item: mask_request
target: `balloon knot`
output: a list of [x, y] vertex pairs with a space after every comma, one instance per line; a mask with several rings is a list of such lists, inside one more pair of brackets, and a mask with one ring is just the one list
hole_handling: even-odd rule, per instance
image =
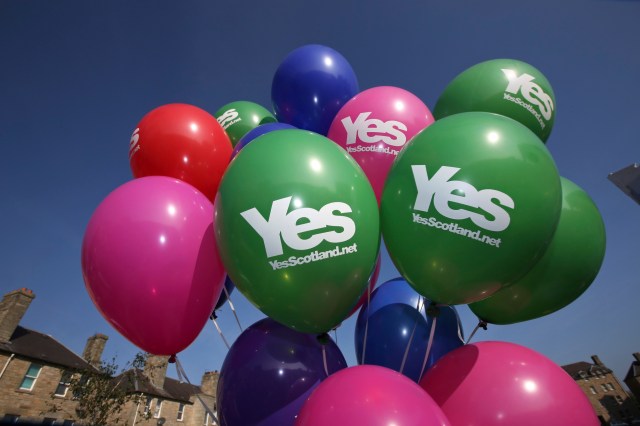
[[479, 327], [480, 327], [484, 330], [486, 331], [487, 329], [488, 323], [486, 321], [482, 320], [479, 323]]
[[211, 321], [212, 320], [216, 320], [217, 319], [217, 315], [215, 311], [214, 310], [210, 316]]
[[427, 315], [430, 317], [438, 317], [440, 313], [440, 309], [439, 309], [438, 305], [433, 302], [431, 302], [426, 311]]
[[174, 354], [170, 356], [168, 362], [173, 364], [174, 363], [176, 362], [176, 355]]
[[325, 345], [327, 345], [330, 341], [330, 335], [329, 337], [328, 333], [322, 333], [317, 336], [317, 340], [320, 344]]

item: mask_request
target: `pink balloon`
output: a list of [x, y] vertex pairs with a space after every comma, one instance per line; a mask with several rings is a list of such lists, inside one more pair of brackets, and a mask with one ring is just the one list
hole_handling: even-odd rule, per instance
[[421, 379], [420, 384], [440, 406], [453, 425], [497, 425], [540, 426], [569, 425], [596, 426], [600, 423], [587, 397], [571, 377], [560, 367], [544, 356], [523, 346], [504, 342], [479, 342], [458, 348], [441, 358]]
[[133, 180], [119, 187], [106, 197], [92, 215], [85, 233], [82, 248], [82, 267], [85, 284], [91, 298], [104, 318], [119, 332], [138, 347], [149, 353], [160, 355], [175, 355], [192, 343], [205, 325], [222, 290], [225, 274], [216, 246], [213, 225], [213, 205], [203, 194], [188, 184], [173, 178], [153, 176]]
[[341, 370], [333, 374], [319, 384], [302, 407], [295, 424], [297, 426], [345, 426], [349, 425], [386, 426], [390, 425], [403, 426], [446, 426], [450, 424], [443, 412], [428, 394], [414, 382], [396, 371], [383, 367], [371, 365], [362, 365]]
[[404, 145], [415, 135], [434, 122], [434, 118], [426, 105], [417, 97], [404, 89], [388, 86], [380, 86], [363, 91], [348, 101], [339, 111], [332, 123], [327, 136], [350, 153], [367, 175], [379, 202], [386, 177], [393, 162]]

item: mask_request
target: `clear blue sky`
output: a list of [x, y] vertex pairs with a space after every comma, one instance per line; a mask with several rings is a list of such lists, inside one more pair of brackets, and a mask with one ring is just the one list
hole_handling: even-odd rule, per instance
[[[595, 353], [623, 379], [634, 353], [640, 350], [638, 256], [640, 252], [640, 207], [607, 180], [607, 174], [639, 160], [640, 74], [640, 2], [617, 0], [543, 0], [517, 3], [509, 0], [389, 2], [304, 1], [235, 2], [146, 0], [60, 1], [0, 0], [0, 288], [3, 292], [26, 286], [38, 295], [23, 320], [23, 325], [50, 334], [80, 354], [88, 337], [97, 332], [111, 336], [104, 355], [124, 365], [138, 350], [117, 334], [99, 314], [85, 290], [80, 267], [80, 246], [87, 222], [96, 207], [109, 192], [132, 178], [128, 160], [129, 136], [143, 115], [157, 106], [174, 102], [192, 103], [212, 113], [228, 102], [247, 99], [271, 109], [271, 82], [278, 65], [291, 50], [309, 43], [325, 44], [341, 52], [356, 70], [361, 90], [380, 85], [398, 86], [416, 94], [431, 108], [451, 79], [468, 67], [487, 59], [510, 58], [526, 61], [543, 72], [555, 90], [557, 105], [556, 124], [547, 143], [561, 174], [585, 189], [598, 205], [606, 225], [608, 241], [606, 257], [599, 276], [588, 291], [570, 306], [545, 318], [508, 326], [491, 326], [473, 340], [501, 340], [523, 344], [562, 364], [586, 360]], [[208, 324], [196, 341], [179, 355], [192, 381], [199, 382], [203, 371], [220, 369], [227, 350], [212, 324]], [[238, 291], [231, 295], [244, 328], [263, 317]], [[350, 365], [354, 365], [353, 318], [338, 330], [338, 343]], [[231, 342], [240, 334], [229, 308], [221, 309], [219, 324]], [[466, 306], [458, 307], [467, 335], [477, 322]], [[386, 255], [380, 282], [398, 276]]]

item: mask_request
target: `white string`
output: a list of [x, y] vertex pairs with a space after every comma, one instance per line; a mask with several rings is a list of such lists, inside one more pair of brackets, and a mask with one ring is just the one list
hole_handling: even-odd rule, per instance
[[480, 319], [478, 323], [476, 326], [469, 337], [465, 344], [469, 344], [469, 343], [474, 336], [478, 329], [481, 327], [486, 330], [487, 324], [485, 321], [481, 320]]
[[[402, 375], [408, 355], [410, 347], [412, 343], [417, 326], [418, 322], [418, 319], [416, 319], [406, 347], [404, 352], [399, 371]], [[416, 309], [417, 309], [419, 314], [424, 306], [424, 299], [420, 297], [418, 301]]]
[[329, 375], [327, 362], [326, 349], [326, 344], [322, 344], [322, 352], [324, 368], [327, 378]]
[[421, 378], [424, 373], [427, 362], [431, 349], [435, 332], [436, 328], [437, 318], [437, 316], [433, 316], [432, 321], [430, 333], [428, 343], [423, 362], [421, 371], [419, 377]]
[[215, 326], [224, 343], [228, 350], [229, 348], [230, 350], [230, 346], [228, 342], [223, 334], [221, 329], [218, 324], [214, 316], [212, 314], [211, 319]]
[[237, 314], [233, 304], [230, 297], [230, 294], [227, 289], [226, 286], [223, 286], [223, 289], [227, 297], [227, 300], [235, 318], [240, 330], [240, 332], [243, 332], [243, 329], [241, 325]]
[[[177, 356], [174, 356], [175, 360], [176, 367], [179, 378], [182, 382], [182, 377], [189, 385], [193, 386], [186, 374], [180, 362], [179, 361]], [[219, 425], [220, 423], [216, 415], [208, 406], [201, 397], [199, 393], [197, 393], [196, 396], [203, 406], [206, 412], [211, 416], [215, 423]]]

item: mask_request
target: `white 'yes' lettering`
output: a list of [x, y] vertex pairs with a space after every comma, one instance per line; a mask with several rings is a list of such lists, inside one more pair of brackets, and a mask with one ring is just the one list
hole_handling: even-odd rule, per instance
[[550, 119], [554, 109], [553, 101], [549, 95], [545, 93], [539, 85], [533, 82], [534, 77], [525, 73], [519, 76], [511, 69], [502, 69], [509, 82], [505, 90], [515, 95], [521, 92], [524, 98], [529, 102], [539, 108], [541, 114], [546, 120]]
[[[478, 226], [490, 231], [498, 232], [506, 229], [510, 222], [510, 215], [501, 207], [514, 208], [514, 200], [503, 192], [491, 189], [478, 190], [465, 181], [449, 181], [461, 168], [442, 166], [430, 179], [425, 165], [411, 165], [418, 192], [414, 206], [415, 210], [428, 212], [432, 201], [437, 211], [444, 216], [456, 220], [469, 219]], [[481, 209], [493, 218], [489, 219], [482, 214], [462, 209], [451, 208], [450, 203]]]
[[381, 142], [393, 146], [403, 146], [406, 142], [406, 136], [403, 132], [407, 131], [407, 126], [403, 123], [398, 121], [392, 120], [384, 122], [381, 120], [372, 118], [368, 119], [372, 112], [361, 112], [354, 122], [350, 117], [346, 117], [341, 120], [347, 132], [347, 138], [346, 145], [353, 145], [358, 137], [364, 143], [376, 143]]
[[[261, 215], [255, 207], [240, 214], [260, 236], [263, 240], [267, 257], [269, 258], [283, 254], [282, 239], [288, 247], [297, 250], [307, 250], [316, 247], [324, 240], [331, 243], [340, 243], [348, 240], [354, 236], [356, 228], [353, 220], [348, 217], [334, 214], [334, 212], [343, 213], [351, 213], [352, 209], [348, 204], [340, 202], [329, 203], [322, 207], [319, 211], [312, 208], [299, 208], [287, 213], [292, 199], [291, 196], [273, 201], [268, 221]], [[343, 229], [339, 233], [334, 230], [314, 234], [305, 238], [300, 237], [301, 233], [320, 230], [329, 226]]]

